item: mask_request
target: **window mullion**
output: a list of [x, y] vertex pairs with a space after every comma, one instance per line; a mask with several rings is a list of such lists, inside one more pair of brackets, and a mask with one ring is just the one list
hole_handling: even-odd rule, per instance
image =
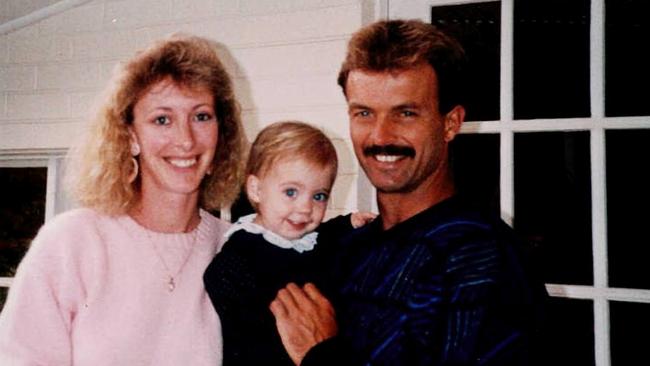
[[604, 117], [604, 103], [605, 99], [604, 92], [604, 82], [605, 78], [604, 69], [604, 39], [605, 35], [604, 12], [604, 0], [591, 0], [590, 39], [590, 94], [591, 118], [600, 119]]
[[593, 257], [594, 267], [593, 271], [594, 277], [594, 286], [598, 288], [605, 288], [608, 286], [607, 227], [606, 202], [605, 168], [605, 133], [603, 128], [595, 128], [591, 130], [591, 170], [592, 192], [591, 196], [592, 212], [592, 233]]
[[[603, 128], [596, 128], [591, 130], [591, 169], [592, 191], [592, 233], [594, 286], [599, 294], [608, 287], [607, 229], [606, 206], [605, 165], [605, 133]], [[603, 296], [595, 296], [594, 301], [594, 337], [596, 366], [610, 366], [610, 331], [609, 300]]]
[[500, 204], [502, 217], [508, 224], [513, 225], [514, 209], [514, 162], [513, 133], [511, 129], [505, 129], [503, 125], [509, 125], [513, 120], [513, 71], [514, 7], [513, 0], [503, 0], [501, 3], [501, 21], [500, 82], [500, 154]]
[[45, 214], [45, 222], [52, 218], [56, 213], [56, 205], [58, 182], [59, 169], [59, 165], [55, 157], [49, 157], [47, 164], [47, 172], [46, 191]]
[[0, 277], [0, 287], [10, 287], [13, 279], [12, 277]]
[[500, 200], [501, 215], [503, 220], [510, 225], [513, 226], [514, 210], [514, 136], [512, 131], [501, 131], [500, 136], [500, 187], [501, 191]]
[[501, 0], [501, 28], [500, 77], [501, 81], [500, 90], [500, 117], [502, 122], [511, 122], [513, 119], [513, 56], [514, 22], [514, 5], [513, 0]]
[[594, 317], [595, 357], [596, 366], [611, 366], [610, 355], [610, 334], [609, 311], [609, 301], [603, 297], [594, 298]]
[[[592, 233], [594, 285], [597, 289], [601, 288], [605, 289], [608, 285], [606, 190], [605, 132], [603, 128], [597, 127], [591, 130], [591, 166], [592, 198]], [[591, 118], [595, 120], [601, 120], [605, 117], [604, 108], [605, 101], [604, 88], [605, 77], [604, 70], [604, 34], [605, 30], [604, 17], [604, 0], [591, 0], [590, 16], [590, 98]], [[594, 302], [594, 310], [595, 360], [597, 366], [611, 366], [609, 300], [603, 297], [595, 297]]]

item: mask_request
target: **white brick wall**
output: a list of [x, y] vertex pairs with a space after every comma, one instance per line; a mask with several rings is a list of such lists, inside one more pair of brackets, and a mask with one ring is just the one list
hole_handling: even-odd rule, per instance
[[238, 1], [226, 0], [204, 1], [180, 0], [172, 0], [172, 15], [173, 19], [186, 21], [188, 19], [203, 19], [208, 18], [213, 20], [224, 17], [239, 16], [239, 6]]
[[8, 51], [8, 46], [7, 37], [0, 36], [0, 64], [4, 64], [3, 65], [7, 63], [9, 58]]
[[[50, 123], [24, 121], [4, 123], [0, 123], [0, 135], [3, 141], [30, 141], [32, 146], [21, 148], [27, 151], [34, 149], [50, 149], [52, 150], [59, 149], [63, 146], [67, 147], [72, 142], [77, 140], [81, 135], [85, 125], [83, 123], [61, 120]], [[11, 151], [13, 144], [7, 144]]]
[[340, 213], [356, 208], [358, 167], [349, 143], [346, 109], [343, 97], [336, 83], [336, 76], [344, 54], [347, 39], [368, 17], [368, 0], [183, 0], [96, 0], [53, 16], [24, 28], [0, 36], [0, 152], [42, 149], [65, 149], [82, 129], [94, 103], [110, 76], [114, 65], [157, 38], [180, 31], [206, 36], [222, 44], [224, 62], [234, 78], [238, 97], [244, 109], [244, 121], [249, 138], [253, 138], [260, 128], [274, 121], [286, 119], [304, 120], [324, 129], [334, 139], [341, 162], [330, 214]]
[[38, 25], [30, 26], [5, 35], [7, 43], [8, 62], [11, 64], [26, 64], [48, 62], [54, 62], [70, 60], [72, 55], [72, 51], [70, 39], [53, 34], [43, 33], [39, 32]]
[[36, 89], [47, 89], [68, 91], [72, 91], [80, 89], [95, 89], [102, 88], [104, 85], [101, 75], [101, 64], [96, 62], [76, 62], [72, 63], [60, 62], [61, 63], [46, 64], [37, 68]]
[[47, 6], [57, 2], [59, 0], [2, 0], [0, 3], [0, 18], [6, 18], [6, 20], [14, 19], [27, 14], [40, 8], [44, 6]]
[[0, 66], [0, 90], [5, 91], [21, 91], [33, 90], [35, 86], [36, 74], [36, 67], [27, 65], [8, 65], [4, 66]]
[[7, 21], [11, 20], [11, 17], [9, 16], [8, 3], [7, 1], [0, 1], [0, 24]]
[[63, 36], [64, 35], [73, 35], [82, 32], [100, 32], [103, 27], [103, 13], [104, 6], [101, 2], [98, 3], [91, 3], [84, 6], [78, 7], [48, 18], [38, 24], [39, 33], [43, 34]]
[[69, 110], [68, 95], [56, 92], [32, 92], [30, 93], [16, 92], [14, 93], [9, 93], [7, 99], [7, 116], [10, 121], [33, 120], [55, 120], [67, 117]]

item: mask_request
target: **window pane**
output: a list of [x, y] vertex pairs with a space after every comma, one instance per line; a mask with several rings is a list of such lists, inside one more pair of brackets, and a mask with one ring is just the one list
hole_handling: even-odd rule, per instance
[[650, 130], [614, 130], [606, 132], [606, 168], [609, 274], [610, 286], [617, 287], [650, 289], [650, 275], [639, 275], [646, 272], [647, 264], [650, 257], [650, 241], [647, 230], [650, 220], [648, 209], [650, 205], [650, 177], [647, 172], [650, 162]]
[[647, 43], [650, 38], [650, 22], [647, 17], [650, 12], [650, 3], [646, 0], [608, 0], [604, 2], [606, 7], [605, 28], [605, 87], [606, 99], [605, 112], [607, 116], [623, 116], [650, 115], [650, 103], [648, 103], [647, 87], [650, 83], [650, 51]]
[[500, 169], [499, 165], [500, 151], [499, 135], [493, 134], [461, 134], [456, 136], [451, 145], [451, 162], [457, 189], [461, 193], [466, 195], [493, 211], [497, 216], [500, 212], [500, 202], [499, 179]]
[[515, 210], [514, 227], [520, 235], [534, 243], [541, 256], [545, 282], [550, 283], [579, 284], [588, 285], [593, 283], [592, 264], [590, 149], [589, 132], [547, 132], [545, 133], [517, 133], [514, 138], [514, 156]]
[[631, 336], [634, 335], [645, 335], [650, 327], [650, 304], [629, 303], [619, 302], [610, 302], [610, 316], [611, 348], [612, 366], [623, 366], [639, 364], [640, 360], [647, 359], [647, 352], [648, 342], [646, 336]]
[[543, 347], [543, 362], [538, 364], [542, 365], [591, 366], [595, 365], [594, 350], [594, 336], [593, 305], [592, 301], [557, 298], [549, 298], [546, 316], [545, 343]]
[[514, 72], [513, 79], [514, 117], [518, 119], [590, 117], [589, 62], [590, 1], [586, 0], [514, 0]]
[[468, 58], [466, 98], [467, 120], [474, 121], [499, 120], [500, 74], [500, 2], [489, 2], [487, 3], [433, 7], [431, 13], [432, 24], [446, 31], [458, 39], [465, 49]]
[[2, 195], [0, 206], [0, 276], [13, 276], [17, 265], [22, 258], [31, 241], [44, 221], [47, 168], [0, 168], [0, 191]]
[[6, 287], [0, 287], [0, 312], [1, 312], [4, 306], [6, 299], [7, 294], [8, 292], [8, 288]]

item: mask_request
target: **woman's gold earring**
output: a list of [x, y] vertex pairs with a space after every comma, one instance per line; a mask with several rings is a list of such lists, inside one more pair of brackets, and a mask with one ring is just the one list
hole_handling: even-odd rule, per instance
[[139, 172], [139, 165], [136, 157], [141, 153], [139, 144], [135, 141], [131, 141], [130, 148], [131, 157], [132, 169], [133, 169], [130, 175], [129, 174], [128, 182], [131, 183], [135, 181]]
[[133, 169], [130, 175], [129, 176], [128, 181], [129, 183], [133, 183], [136, 179], [138, 175], [139, 171], [139, 165], [136, 158], [132, 156], [131, 159], [130, 158], [133, 167], [131, 168]]

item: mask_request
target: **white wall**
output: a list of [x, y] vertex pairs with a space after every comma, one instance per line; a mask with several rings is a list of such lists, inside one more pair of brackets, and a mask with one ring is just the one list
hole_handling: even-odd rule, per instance
[[[365, 22], [375, 17], [375, 1], [349, 0], [96, 0], [49, 17], [42, 21], [0, 36], [0, 154], [65, 149], [83, 128], [96, 98], [108, 80], [115, 63], [128, 57], [155, 39], [177, 31], [189, 32], [211, 38], [223, 45], [223, 58], [235, 81], [237, 94], [243, 109], [245, 126], [250, 140], [265, 125], [281, 119], [300, 119], [322, 127], [337, 145], [341, 164], [329, 214], [336, 214], [360, 207], [366, 209], [369, 197], [358, 197], [358, 168], [349, 143], [346, 110], [343, 97], [335, 81], [348, 37]], [[363, 188], [360, 195], [369, 195], [368, 189]]]
[[0, 24], [25, 15], [42, 7], [55, 3], [60, 0], [0, 0]]

